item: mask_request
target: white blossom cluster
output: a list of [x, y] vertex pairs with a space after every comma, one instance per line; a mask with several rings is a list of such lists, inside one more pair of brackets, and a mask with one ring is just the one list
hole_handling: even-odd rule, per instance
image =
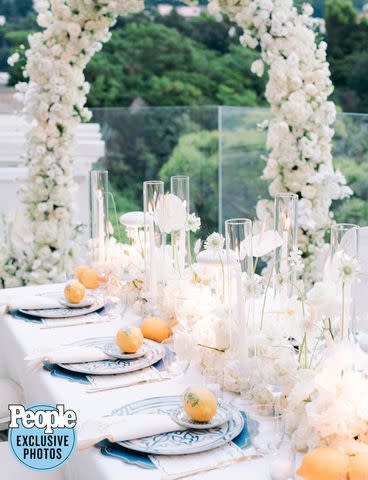
[[[32, 238], [24, 248], [11, 245], [3, 252], [0, 264], [0, 280], [4, 287], [16, 286], [26, 283], [45, 283], [56, 280], [59, 274], [73, 258], [76, 232], [73, 196], [76, 186], [73, 180], [73, 164], [70, 152], [75, 140], [75, 133], [79, 122], [90, 120], [90, 113], [85, 107], [89, 85], [85, 80], [83, 71], [92, 56], [102, 48], [102, 44], [111, 38], [109, 30], [115, 22], [118, 14], [137, 12], [145, 6], [142, 0], [35, 0], [34, 5], [38, 15], [37, 22], [43, 30], [29, 37], [30, 48], [26, 53], [27, 61], [23, 76], [30, 82], [17, 84], [17, 95], [24, 103], [24, 113], [33, 123], [27, 137], [26, 163], [28, 167], [28, 182], [21, 190], [22, 199], [26, 206], [26, 230]], [[18, 59], [12, 56], [9, 62], [13, 64]]]
[[298, 449], [314, 448], [318, 446], [330, 445], [352, 453], [362, 443], [367, 443], [368, 423], [368, 405], [366, 401], [368, 393], [368, 380], [360, 373], [354, 369], [354, 356], [352, 350], [342, 343], [331, 347], [318, 370], [304, 370], [300, 372], [298, 380], [288, 396], [288, 404], [286, 412], [287, 427], [292, 435]]
[[268, 124], [267, 148], [269, 152], [263, 178], [271, 181], [269, 191], [272, 196], [280, 192], [292, 192], [299, 195], [298, 205], [300, 232], [300, 243], [306, 262], [306, 274], [312, 280], [316, 279], [320, 252], [323, 247], [325, 230], [331, 223], [330, 207], [333, 200], [343, 199], [352, 193], [341, 173], [333, 169], [331, 148], [334, 131], [332, 127], [336, 113], [334, 103], [327, 100], [333, 90], [326, 54], [327, 44], [323, 41], [318, 43], [315, 31], [315, 21], [311, 16], [314, 10], [308, 3], [304, 4], [302, 12], [299, 14], [292, 0], [210, 0], [208, 9], [214, 14], [224, 11], [244, 29], [241, 39], [241, 43], [253, 49], [260, 48], [262, 57], [252, 64], [252, 71], [261, 77], [267, 69], [269, 78], [266, 90], [266, 97], [271, 107], [273, 118]]

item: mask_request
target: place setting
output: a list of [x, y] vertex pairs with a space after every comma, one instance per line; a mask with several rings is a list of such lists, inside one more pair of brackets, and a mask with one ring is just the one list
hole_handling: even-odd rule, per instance
[[47, 329], [58, 328], [95, 323], [104, 323], [110, 319], [105, 314], [106, 297], [101, 290], [105, 282], [100, 280], [97, 271], [86, 266], [76, 268], [74, 274], [74, 278], [66, 282], [64, 288], [60, 285], [60, 291], [45, 292], [39, 295], [26, 295], [18, 298], [16, 295], [0, 296], [0, 302], [3, 306], [4, 311], [8, 311], [16, 318], [32, 323], [40, 324], [40, 329]]
[[[85, 421], [78, 433], [78, 449], [83, 450], [92, 446], [98, 447], [103, 455], [113, 457], [145, 469], [159, 469], [165, 478], [177, 479], [232, 465], [257, 459], [259, 455], [246, 452], [250, 444], [245, 415], [231, 405], [220, 400], [207, 388], [202, 386], [193, 386], [186, 389], [182, 395], [174, 396], [153, 397], [128, 404], [112, 412], [110, 416], [96, 418]], [[190, 462], [184, 461], [190, 457]]]

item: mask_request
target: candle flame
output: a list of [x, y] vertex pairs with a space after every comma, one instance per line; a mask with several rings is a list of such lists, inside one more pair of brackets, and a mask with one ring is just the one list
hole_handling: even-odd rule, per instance
[[284, 231], [289, 231], [291, 226], [291, 220], [289, 214], [285, 212], [281, 212], [281, 219], [283, 226]]

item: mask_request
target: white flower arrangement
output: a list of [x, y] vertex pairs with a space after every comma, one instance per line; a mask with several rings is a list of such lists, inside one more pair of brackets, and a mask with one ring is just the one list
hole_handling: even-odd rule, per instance
[[360, 443], [368, 444], [368, 404], [366, 400], [368, 393], [368, 380], [360, 373], [354, 369], [353, 353], [345, 343], [331, 347], [319, 368], [315, 371], [300, 371], [298, 380], [288, 396], [288, 404], [286, 412], [287, 427], [292, 434], [297, 447], [302, 450], [326, 445], [341, 448], [345, 451], [352, 451], [354, 447], [358, 449]]
[[224, 11], [243, 28], [242, 44], [251, 48], [261, 48], [261, 58], [254, 62], [251, 69], [256, 75], [261, 76], [267, 71], [269, 79], [266, 88], [266, 96], [274, 116], [272, 120], [262, 126], [268, 128], [267, 147], [269, 152], [263, 178], [270, 180], [269, 193], [273, 196], [281, 191], [297, 193], [299, 197], [298, 207], [300, 231], [300, 243], [305, 259], [305, 279], [310, 282], [320, 279], [320, 253], [324, 248], [324, 233], [331, 223], [330, 207], [333, 200], [342, 199], [352, 194], [352, 190], [346, 185], [346, 181], [341, 173], [333, 170], [331, 149], [334, 132], [332, 127], [336, 116], [335, 106], [328, 98], [333, 90], [326, 54], [327, 44], [323, 41], [318, 43], [316, 34], [314, 30], [316, 22], [312, 17], [313, 9], [308, 3], [304, 4], [303, 11], [299, 14], [292, 0], [210, 0], [208, 9], [214, 14]]
[[[37, 22], [44, 30], [31, 36], [24, 75], [30, 82], [17, 85], [18, 96], [24, 101], [24, 112], [34, 123], [28, 135], [27, 161], [29, 183], [21, 190], [31, 228], [35, 236], [31, 254], [21, 251], [4, 252], [2, 256], [1, 277], [4, 287], [13, 281], [6, 272], [10, 269], [21, 284], [29, 282], [34, 271], [34, 260], [38, 266], [40, 280], [54, 281], [63, 266], [61, 259], [72, 258], [75, 238], [74, 207], [71, 199], [74, 188], [70, 151], [75, 139], [74, 133], [79, 122], [90, 119], [90, 112], [84, 107], [89, 86], [84, 79], [83, 70], [91, 58], [110, 37], [109, 29], [115, 22], [118, 15], [141, 11], [144, 7], [144, 0], [94, 0], [87, 2], [80, 0], [36, 0]], [[317, 43], [311, 6], [306, 4], [299, 15], [291, 0], [210, 0], [208, 8], [213, 15], [224, 11], [243, 28], [241, 43], [252, 48], [261, 47], [261, 58], [252, 63], [252, 71], [261, 77], [267, 69], [269, 77], [266, 92], [274, 117], [268, 125], [267, 146], [270, 152], [263, 177], [272, 181], [269, 188], [271, 196], [280, 191], [290, 191], [299, 194], [299, 222], [301, 226], [301, 247], [306, 258], [305, 269], [310, 280], [315, 280], [320, 253], [324, 244], [324, 231], [331, 221], [329, 210], [332, 200], [340, 199], [352, 194], [341, 173], [333, 171], [331, 151], [332, 125], [335, 119], [335, 105], [327, 100], [333, 89], [326, 54], [326, 42]], [[38, 251], [45, 246], [59, 253], [46, 265], [38, 265]], [[8, 61], [14, 65], [18, 57], [13, 55]], [[50, 229], [52, 235], [48, 238], [43, 233]]]
[[[93, 0], [88, 2], [80, 0], [35, 0], [34, 5], [37, 14], [37, 22], [43, 30], [29, 37], [30, 48], [26, 53], [27, 60], [24, 75], [30, 82], [17, 84], [17, 97], [24, 102], [23, 112], [29, 119], [32, 125], [27, 135], [26, 164], [28, 168], [28, 181], [20, 193], [26, 206], [27, 229], [34, 237], [26, 250], [10, 243], [13, 239], [9, 238], [9, 247], [3, 250], [0, 261], [0, 285], [7, 287], [30, 283], [46, 283], [55, 281], [76, 258], [76, 235], [78, 228], [75, 224], [75, 207], [72, 199], [76, 186], [73, 179], [73, 164], [70, 153], [75, 140], [76, 127], [82, 121], [88, 121], [92, 115], [85, 107], [89, 85], [85, 81], [83, 71], [90, 59], [110, 37], [109, 29], [115, 24], [117, 15], [140, 11], [144, 6], [143, 0]], [[9, 60], [9, 64], [14, 64], [20, 57], [15, 53]]]

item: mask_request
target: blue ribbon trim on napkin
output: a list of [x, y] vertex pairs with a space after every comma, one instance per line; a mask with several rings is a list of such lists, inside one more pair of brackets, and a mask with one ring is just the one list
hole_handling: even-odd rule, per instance
[[[153, 462], [152, 462], [147, 454], [142, 453], [131, 450], [106, 440], [95, 445], [96, 448], [100, 449], [102, 455], [118, 459], [128, 464], [134, 465], [146, 469], [153, 469], [157, 468]], [[245, 413], [241, 412], [242, 415], [245, 421], [243, 429], [237, 437], [231, 441], [242, 450], [247, 449], [251, 444], [247, 426], [247, 419]]]

